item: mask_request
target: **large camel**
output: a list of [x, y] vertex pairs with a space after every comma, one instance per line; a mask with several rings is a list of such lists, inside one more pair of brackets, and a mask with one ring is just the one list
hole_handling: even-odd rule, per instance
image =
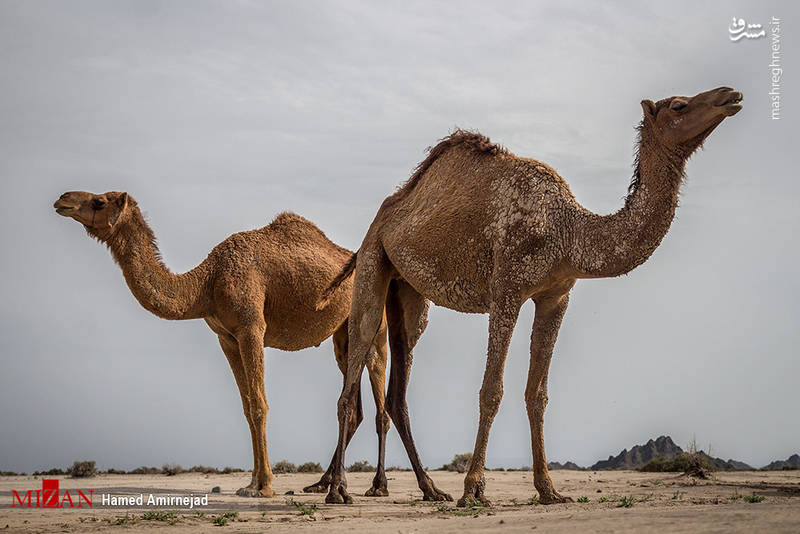
[[[459, 506], [475, 500], [487, 503], [483, 473], [488, 435], [502, 397], [504, 362], [521, 305], [529, 298], [536, 302], [530, 349], [531, 357], [525, 397], [531, 432], [534, 480], [542, 504], [571, 501], [556, 491], [547, 470], [543, 434], [543, 418], [547, 401], [547, 374], [557, 334], [566, 309], [570, 290], [579, 278], [615, 277], [627, 273], [648, 259], [664, 237], [673, 219], [687, 159], [725, 118], [739, 112], [742, 95], [725, 86], [690, 97], [671, 97], [655, 103], [644, 99], [639, 144], [634, 174], [624, 206], [612, 215], [596, 215], [579, 204], [562, 178], [552, 168], [533, 159], [517, 157], [478, 134], [458, 130], [435, 146], [410, 179], [382, 204], [356, 255], [335, 281], [345, 280], [348, 270], [356, 269], [349, 325], [349, 356], [346, 383], [338, 404], [339, 444], [327, 503], [350, 502], [343, 467], [343, 454], [363, 365], [370, 362], [370, 346], [379, 331], [385, 304], [392, 363], [386, 405], [406, 448], [425, 499], [452, 499], [437, 489], [422, 468], [410, 431], [405, 395], [412, 359], [412, 350], [427, 324], [428, 299], [439, 305], [464, 312], [489, 314], [488, 356], [480, 397], [480, 418], [475, 446]], [[323, 295], [320, 305], [339, 294], [334, 282]]]
[[[352, 290], [352, 280], [322, 309], [315, 308], [319, 296], [353, 253], [333, 243], [311, 222], [295, 214], [282, 212], [267, 227], [232, 235], [214, 248], [201, 264], [185, 274], [173, 274], [162, 263], [154, 235], [133, 198], [125, 192], [90, 193], [86, 192], [66, 192], [54, 204], [57, 213], [80, 222], [89, 234], [108, 246], [134, 296], [145, 309], [164, 319], [203, 319], [217, 336], [235, 377], [252, 437], [254, 464], [250, 485], [238, 490], [237, 495], [249, 497], [273, 497], [272, 472], [269, 465], [265, 427], [268, 409], [264, 378], [264, 346], [293, 351], [318, 345], [332, 335], [337, 364], [344, 375], [347, 368], [347, 325]], [[379, 445], [378, 469], [367, 496], [388, 496], [384, 466], [385, 438], [389, 425], [384, 396], [386, 353], [385, 323], [369, 347], [371, 355], [368, 369], [377, 410], [376, 422]], [[356, 409], [352, 413], [348, 441], [363, 418], [359, 391]], [[318, 483], [308, 487], [307, 491], [326, 492], [332, 475], [330, 467]]]

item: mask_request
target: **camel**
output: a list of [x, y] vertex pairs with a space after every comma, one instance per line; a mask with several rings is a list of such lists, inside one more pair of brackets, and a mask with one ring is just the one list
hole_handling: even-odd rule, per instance
[[[521, 305], [529, 298], [536, 304], [530, 347], [530, 363], [525, 399], [531, 432], [534, 484], [543, 505], [572, 501], [557, 492], [548, 473], [543, 434], [548, 372], [555, 341], [567, 307], [570, 291], [578, 279], [614, 277], [627, 273], [648, 259], [668, 231], [676, 209], [686, 161], [721, 122], [741, 109], [742, 94], [724, 86], [692, 97], [675, 96], [658, 101], [642, 100], [643, 116], [633, 178], [623, 207], [614, 214], [596, 215], [578, 203], [566, 183], [551, 167], [532, 159], [518, 157], [478, 133], [458, 130], [432, 148], [408, 181], [382, 203], [358, 251], [345, 268], [356, 271], [349, 324], [349, 350], [347, 379], [338, 403], [339, 443], [327, 503], [349, 502], [342, 458], [362, 366], [370, 361], [369, 348], [380, 328], [385, 305], [391, 356], [387, 409], [405, 445], [425, 500], [451, 500], [451, 496], [437, 489], [422, 467], [411, 433], [405, 396], [415, 344], [426, 327], [428, 301], [460, 312], [489, 314], [488, 356], [479, 399], [479, 428], [459, 507], [475, 501], [490, 504], [485, 495], [484, 464], [489, 431], [502, 397], [504, 365], [509, 344]], [[344, 271], [324, 293], [319, 306], [338, 295], [336, 282], [346, 279]]]
[[[347, 330], [352, 281], [343, 281], [347, 287], [321, 309], [315, 308], [319, 295], [351, 256], [352, 252], [333, 243], [311, 222], [293, 213], [281, 213], [266, 227], [232, 235], [215, 247], [201, 264], [185, 274], [172, 274], [162, 262], [153, 232], [145, 220], [135, 200], [125, 192], [94, 194], [87, 192], [66, 192], [54, 204], [57, 213], [80, 222], [89, 234], [108, 246], [134, 296], [145, 309], [162, 318], [174, 320], [203, 318], [215, 334], [234, 374], [251, 434], [254, 463], [251, 484], [238, 490], [237, 495], [245, 497], [273, 497], [272, 472], [269, 465], [265, 427], [268, 410], [264, 378], [264, 347], [293, 351], [318, 345], [332, 335], [336, 361], [344, 377], [347, 366]], [[385, 441], [390, 419], [385, 409], [385, 370], [387, 357], [385, 323], [369, 348], [372, 354], [368, 370], [377, 411], [376, 422], [379, 447], [378, 469], [367, 496], [388, 496], [384, 467]], [[331, 478], [330, 468], [315, 485], [307, 487], [306, 491], [326, 492]], [[357, 406], [352, 415], [350, 439], [363, 418], [359, 391]]]

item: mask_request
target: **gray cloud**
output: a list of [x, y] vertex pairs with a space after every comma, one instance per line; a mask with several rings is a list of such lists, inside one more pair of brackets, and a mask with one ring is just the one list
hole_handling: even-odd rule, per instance
[[[335, 242], [356, 249], [381, 200], [406, 178], [429, 146], [456, 125], [480, 130], [519, 154], [547, 161], [565, 177], [584, 206], [603, 213], [618, 209], [629, 178], [639, 101], [730, 85], [745, 93], [745, 110], [718, 129], [691, 162], [678, 216], [664, 243], [649, 262], [622, 279], [580, 282], [575, 290], [552, 365], [546, 433], [548, 458], [586, 463], [657, 434], [669, 433], [682, 445], [694, 436], [717, 453], [759, 465], [798, 451], [800, 428], [792, 423], [798, 394], [796, 240], [798, 182], [794, 116], [796, 53], [786, 52], [783, 120], [769, 121], [768, 41], [729, 42], [726, 29], [733, 15], [766, 24], [772, 15], [794, 21], [799, 11], [790, 2], [632, 5], [628, 3], [549, 5], [509, 2], [487, 10], [485, 3], [432, 4], [203, 2], [6, 2], [0, 3], [0, 172], [6, 189], [0, 199], [2, 371], [0, 375], [0, 469], [30, 470], [91, 458], [108, 468], [171, 462], [250, 466], [250, 445], [233, 378], [212, 334], [202, 322], [167, 322], [151, 316], [136, 304], [107, 251], [73, 223], [52, 214], [51, 203], [63, 190], [128, 190], [148, 213], [168, 266], [179, 272], [197, 265], [214, 245], [235, 231], [262, 226], [281, 210], [294, 210], [319, 224]], [[472, 447], [477, 423], [477, 395], [485, 362], [486, 318], [436, 308], [417, 350], [409, 395], [412, 424], [424, 462], [433, 467]], [[296, 354], [266, 350], [270, 458], [328, 462], [336, 436], [335, 404], [341, 382], [329, 342]], [[508, 358], [505, 398], [494, 425], [488, 452], [488, 465], [530, 464], [530, 446], [523, 398], [532, 307], [524, 307]], [[364, 422], [348, 452], [348, 460], [376, 457], [369, 401]], [[401, 444], [391, 432], [387, 463], [407, 465]]]

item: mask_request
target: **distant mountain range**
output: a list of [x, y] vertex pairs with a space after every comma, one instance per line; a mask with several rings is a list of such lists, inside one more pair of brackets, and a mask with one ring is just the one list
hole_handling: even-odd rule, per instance
[[[609, 456], [607, 460], [600, 460], [587, 469], [592, 470], [634, 470], [640, 468], [655, 458], [671, 459], [685, 452], [668, 436], [661, 436], [654, 440], [650, 439], [646, 444], [633, 446], [630, 450], [624, 449], [616, 456]], [[731, 459], [726, 460], [713, 457], [702, 451], [697, 452], [705, 460], [706, 464], [719, 470], [754, 470], [753, 467], [743, 462]], [[764, 470], [800, 469], [800, 455], [794, 454], [787, 459], [775, 461], [762, 468]], [[548, 463], [550, 469], [586, 470], [573, 462], [569, 461], [565, 463], [553, 462]]]
[[794, 454], [786, 460], [782, 460], [774, 461], [769, 464], [762, 469], [766, 470], [780, 470], [794, 468], [800, 468], [800, 455]]
[[673, 458], [684, 451], [668, 436], [661, 436], [655, 440], [650, 439], [645, 445], [636, 445], [629, 450], [623, 449], [616, 457], [611, 456], [606, 460], [601, 460], [592, 465], [589, 469], [594, 470], [619, 469], [636, 469], [644, 465], [658, 456], [668, 459]]

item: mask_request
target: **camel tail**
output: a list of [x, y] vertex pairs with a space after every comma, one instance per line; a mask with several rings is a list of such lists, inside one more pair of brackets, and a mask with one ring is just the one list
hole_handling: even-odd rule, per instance
[[316, 305], [316, 310], [322, 310], [329, 304], [332, 297], [341, 284], [351, 276], [355, 269], [357, 257], [357, 251], [350, 258], [341, 271], [323, 292]]

